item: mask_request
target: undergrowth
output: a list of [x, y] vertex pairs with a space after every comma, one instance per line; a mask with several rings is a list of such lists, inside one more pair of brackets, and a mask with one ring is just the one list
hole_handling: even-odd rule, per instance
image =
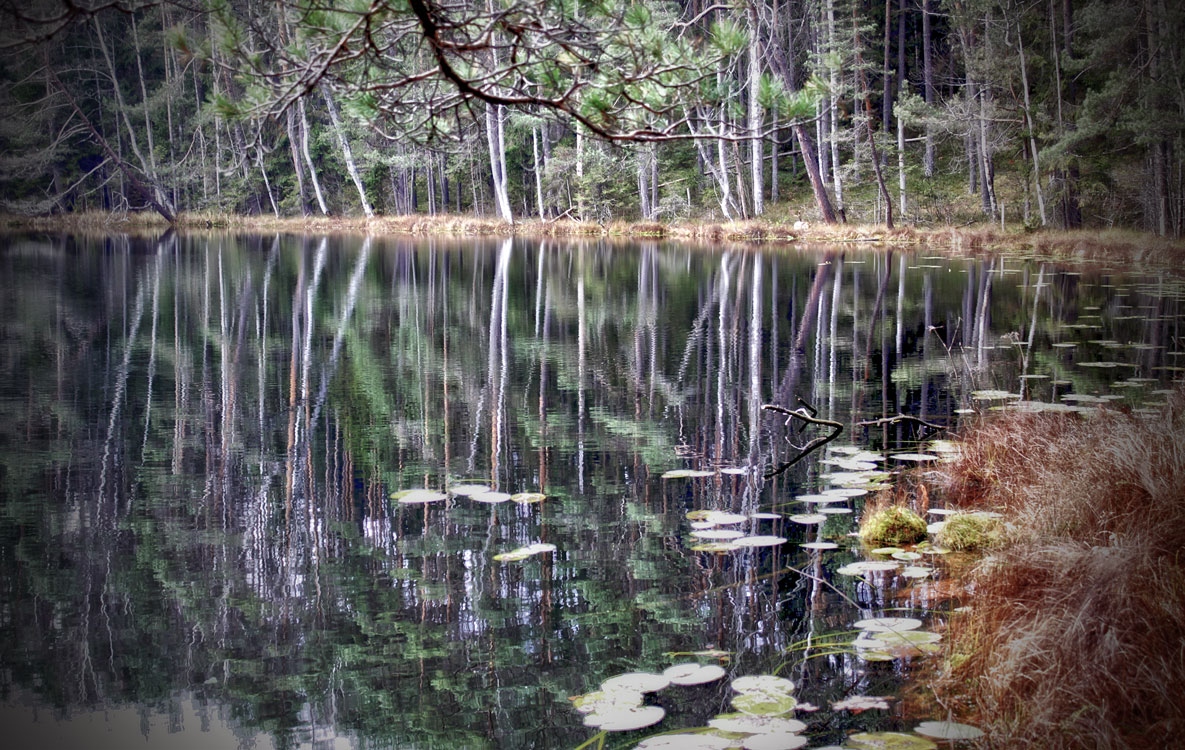
[[972, 612], [952, 622], [952, 652], [940, 691], [968, 705], [994, 748], [1124, 748], [1181, 747], [1185, 733], [1185, 497], [1185, 388], [1178, 390], [1161, 416], [1150, 418], [1107, 409], [1094, 416], [1015, 414], [985, 420], [962, 438], [962, 457], [942, 470], [938, 488], [949, 504], [1001, 511], [1004, 515], [1003, 542], [972, 573]]

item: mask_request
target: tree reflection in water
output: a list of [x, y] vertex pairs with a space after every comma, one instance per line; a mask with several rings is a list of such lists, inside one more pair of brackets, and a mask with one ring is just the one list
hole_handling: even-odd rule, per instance
[[[672, 652], [726, 651], [737, 675], [793, 665], [801, 699], [822, 706], [851, 694], [890, 694], [912, 663], [873, 665], [842, 649], [803, 662], [786, 650], [893, 607], [934, 608], [943, 577], [910, 589], [893, 573], [838, 577], [835, 568], [860, 556], [845, 540], [863, 501], [813, 527], [775, 519], [747, 520], [745, 529], [789, 537], [788, 545], [720, 554], [691, 552], [689, 509], [794, 512], [793, 497], [822, 487], [823, 450], [773, 478], [763, 476], [813, 437], [760, 408], [803, 401], [846, 428], [842, 441], [884, 452], [916, 448], [914, 425], [882, 419], [903, 413], [955, 427], [980, 389], [1002, 389], [1052, 403], [1065, 393], [1114, 395], [1136, 402], [1179, 371], [1181, 287], [1170, 280], [1004, 259], [939, 261], [914, 253], [827, 248], [718, 250], [661, 244], [215, 236], [10, 239], [4, 248], [0, 524], [2, 682], [8, 700], [43, 706], [58, 720], [113, 706], [169, 718], [165, 728], [143, 719], [151, 737], [188, 737], [219, 716], [240, 735], [296, 747], [348, 736], [369, 747], [575, 747], [590, 736], [566, 699], [619, 672], [668, 667]], [[460, 495], [438, 503], [402, 505], [390, 494], [415, 487], [442, 490], [464, 481], [508, 493], [543, 492], [542, 504], [480, 504]], [[727, 687], [722, 684], [679, 692], [660, 729], [697, 725], [720, 710]], [[820, 742], [840, 740], [845, 729], [894, 727], [884, 712], [826, 715], [810, 718]], [[558, 549], [517, 562], [497, 562], [493, 555], [542, 541]], [[713, 470], [706, 478], [662, 479], [677, 468]], [[798, 543], [840, 540], [839, 550], [801, 551]]]

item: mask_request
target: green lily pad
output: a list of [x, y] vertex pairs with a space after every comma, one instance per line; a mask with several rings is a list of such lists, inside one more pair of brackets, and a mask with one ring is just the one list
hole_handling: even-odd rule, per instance
[[672, 685], [688, 686], [704, 684], [721, 679], [727, 674], [723, 668], [717, 665], [701, 665], [697, 663], [684, 663], [670, 666], [661, 674], [668, 679]]
[[870, 696], [850, 696], [842, 700], [830, 703], [832, 710], [847, 710], [855, 712], [861, 712], [867, 710], [887, 710], [890, 708], [889, 703], [890, 698], [886, 697]]
[[891, 556], [896, 553], [905, 551], [902, 548], [894, 546], [888, 546], [886, 547], [882, 547], [871, 550], [872, 554]]
[[831, 550], [836, 549], [840, 546], [833, 542], [809, 542], [800, 544], [799, 546], [806, 549], [815, 550]]
[[546, 499], [546, 495], [542, 493], [532, 492], [524, 492], [511, 495], [510, 500], [513, 502], [520, 504], [532, 504], [541, 502]]
[[852, 509], [845, 507], [829, 506], [821, 507], [818, 512], [825, 515], [836, 515], [849, 514], [853, 513]]
[[732, 689], [738, 693], [755, 692], [776, 692], [789, 693], [793, 692], [795, 686], [791, 680], [773, 675], [746, 675], [733, 680], [731, 684]]
[[947, 721], [928, 721], [920, 724], [913, 729], [916, 733], [931, 737], [947, 740], [967, 740], [976, 739], [983, 736], [983, 731], [970, 725]]
[[807, 730], [807, 725], [797, 719], [775, 716], [733, 713], [731, 714], [722, 714], [708, 721], [708, 726], [725, 732], [745, 734], [771, 734], [776, 733], [797, 734]]
[[970, 395], [972, 399], [979, 400], [998, 400], [1019, 399], [1021, 395], [1007, 391], [989, 389], [984, 390], [973, 391]]
[[777, 546], [789, 541], [785, 538], [771, 535], [755, 535], [742, 537], [733, 540], [733, 544], [739, 547], [754, 547]]
[[870, 490], [860, 487], [838, 487], [836, 488], [829, 488], [822, 491], [821, 494], [826, 497], [838, 497], [849, 498], [860, 497], [868, 494]]
[[836, 573], [849, 576], [861, 576], [867, 573], [874, 572], [883, 572], [897, 569], [900, 564], [896, 562], [884, 561], [858, 561], [836, 569]]
[[442, 501], [448, 499], [448, 496], [444, 493], [433, 490], [425, 489], [412, 489], [399, 492], [393, 494], [392, 498], [403, 504], [425, 504]]
[[534, 555], [554, 552], [557, 548], [554, 544], [546, 543], [535, 543], [527, 546], [520, 547], [512, 551], [494, 555], [493, 560], [501, 562], [512, 562], [524, 560]]
[[787, 713], [793, 710], [797, 704], [797, 700], [791, 694], [774, 691], [742, 692], [734, 696], [731, 702], [733, 707], [744, 713], [756, 715], [779, 715]]
[[746, 535], [743, 532], [729, 529], [717, 529], [713, 528], [690, 531], [690, 536], [694, 538], [715, 541], [730, 541], [738, 539]]
[[826, 515], [819, 513], [812, 514], [795, 514], [788, 517], [791, 522], [806, 525], [816, 524], [825, 522], [827, 519]]
[[630, 690], [642, 693], [659, 691], [666, 687], [670, 684], [670, 679], [665, 675], [647, 672], [629, 672], [607, 679], [601, 684], [601, 689], [610, 691], [617, 690]]
[[890, 554], [895, 559], [903, 561], [913, 561], [921, 558], [921, 554], [916, 552], [899, 550]]
[[732, 738], [700, 732], [702, 733], [679, 733], [658, 735], [646, 738], [634, 746], [634, 750], [724, 750], [734, 746]]
[[706, 543], [697, 544], [690, 547], [691, 551], [709, 553], [724, 553], [738, 550], [742, 548], [731, 542], [704, 542]]
[[920, 736], [896, 732], [874, 732], [870, 733], [857, 733], [849, 736], [846, 740], [843, 747], [853, 750], [938, 750], [936, 744]]
[[907, 566], [901, 570], [901, 575], [907, 578], [916, 579], [926, 578], [933, 574], [934, 570], [933, 568], [926, 566]]
[[698, 478], [714, 476], [714, 472], [706, 470], [675, 469], [665, 472], [662, 476], [663, 479]]
[[615, 690], [599, 690], [576, 696], [570, 699], [574, 708], [581, 713], [593, 713], [616, 705], [627, 706], [633, 706], [640, 705], [643, 700], [643, 694], [634, 690], [619, 689]]
[[796, 750], [807, 745], [810, 739], [801, 735], [781, 733], [774, 734], [757, 734], [746, 737], [742, 742], [741, 747], [745, 750]]
[[733, 525], [749, 520], [746, 516], [740, 514], [721, 511], [708, 511], [703, 520], [710, 522], [716, 525]]
[[937, 460], [939, 456], [934, 454], [922, 453], [897, 453], [889, 456], [898, 461], [921, 462], [925, 462]]
[[456, 496], [467, 496], [489, 491], [490, 489], [487, 485], [479, 484], [461, 484], [448, 486], [448, 492]]
[[584, 725], [599, 728], [604, 731], [631, 731], [653, 725], [661, 721], [665, 715], [663, 707], [644, 705], [629, 707], [618, 707], [586, 715], [584, 721]]
[[476, 502], [488, 504], [497, 504], [509, 501], [511, 497], [510, 493], [491, 491], [487, 491], [470, 495], [469, 499]]
[[853, 623], [852, 627], [873, 633], [890, 632], [897, 632], [915, 630], [922, 626], [922, 621], [916, 618], [896, 617], [878, 617], [863, 619]]

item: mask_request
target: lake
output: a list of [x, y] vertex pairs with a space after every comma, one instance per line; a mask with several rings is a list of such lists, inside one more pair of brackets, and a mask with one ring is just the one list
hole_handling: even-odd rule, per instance
[[[873, 554], [852, 537], [867, 498], [950, 447], [900, 413], [949, 429], [997, 408], [1080, 410], [1111, 401], [1136, 409], [1159, 409], [1167, 387], [1185, 373], [1181, 278], [1102, 264], [1066, 265], [1026, 258], [947, 259], [938, 247], [891, 251], [851, 246], [716, 249], [657, 242], [415, 239], [228, 235], [161, 237], [8, 236], [0, 240], [0, 723], [12, 738], [60, 747], [523, 748], [631, 747], [650, 734], [700, 726], [734, 707], [736, 678], [772, 674], [791, 680], [809, 747], [838, 746], [851, 731], [901, 730], [948, 715], [915, 686], [937, 659], [928, 648], [876, 646], [857, 621], [887, 616], [919, 619], [936, 640], [963, 600], [955, 557], [932, 554], [904, 562]], [[600, 736], [573, 699], [624, 673], [662, 671], [679, 664], [723, 667], [726, 677], [646, 692], [644, 705], [662, 708], [660, 723]], [[842, 433], [796, 461], [828, 429], [763, 408], [767, 403], [842, 424]], [[888, 707], [853, 710], [833, 705], [850, 697], [884, 697]]]

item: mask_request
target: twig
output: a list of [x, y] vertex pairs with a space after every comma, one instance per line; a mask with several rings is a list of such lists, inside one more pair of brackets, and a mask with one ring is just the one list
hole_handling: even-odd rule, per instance
[[875, 420], [867, 420], [855, 423], [857, 427], [874, 427], [905, 423], [917, 424], [930, 432], [924, 432], [918, 437], [924, 438], [930, 435], [948, 429], [944, 426], [932, 423], [916, 416], [901, 414], [893, 416], [880, 418]]
[[763, 404], [761, 409], [787, 414], [787, 425], [793, 419], [803, 420], [805, 429], [806, 424], [812, 424], [830, 427], [832, 431], [828, 435], [819, 436], [800, 448], [795, 446], [800, 453], [789, 461], [784, 463], [778, 468], [763, 475], [767, 479], [783, 473], [811, 453], [837, 437], [843, 430], [843, 424], [833, 420], [821, 419], [815, 416], [816, 410], [799, 397], [800, 408], [792, 410], [773, 404]]

